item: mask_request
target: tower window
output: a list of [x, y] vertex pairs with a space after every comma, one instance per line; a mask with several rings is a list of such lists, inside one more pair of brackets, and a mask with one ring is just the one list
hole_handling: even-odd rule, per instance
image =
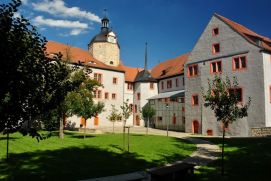
[[113, 65], [115, 63], [112, 61], [110, 61], [110, 64]]
[[113, 77], [113, 84], [117, 84], [118, 79], [115, 77]]
[[192, 106], [196, 106], [199, 105], [199, 99], [197, 94], [193, 95], [192, 96]]

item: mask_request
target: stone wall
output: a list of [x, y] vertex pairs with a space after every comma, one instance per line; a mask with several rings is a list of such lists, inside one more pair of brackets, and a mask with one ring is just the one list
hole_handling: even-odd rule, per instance
[[251, 128], [251, 136], [256, 137], [258, 137], [271, 136], [271, 127], [264, 127], [262, 128]]

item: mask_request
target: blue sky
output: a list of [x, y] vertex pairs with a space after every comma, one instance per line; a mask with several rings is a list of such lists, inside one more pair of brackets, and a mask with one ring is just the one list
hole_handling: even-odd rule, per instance
[[[178, 56], [192, 50], [192, 49], [211, 17], [215, 12], [239, 23], [247, 27], [260, 34], [271, 38], [271, 27], [270, 14], [271, 0], [170, 0], [64, 0], [23, 0], [23, 4], [20, 8], [19, 13], [30, 19], [32, 23], [38, 27], [39, 32], [49, 40], [52, 40], [86, 49], [88, 44], [92, 37], [100, 31], [100, 24], [99, 20], [103, 17], [103, 9], [107, 9], [108, 16], [110, 20], [110, 25], [117, 34], [121, 49], [121, 59], [126, 65], [136, 67], [143, 67], [145, 42], [148, 42], [148, 53], [149, 69], [158, 63]], [[1, 0], [1, 2], [9, 2], [6, 0]]]

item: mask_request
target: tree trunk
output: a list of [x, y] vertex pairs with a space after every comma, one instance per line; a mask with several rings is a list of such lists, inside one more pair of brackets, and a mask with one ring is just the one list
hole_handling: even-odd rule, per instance
[[84, 140], [86, 137], [86, 125], [87, 123], [85, 118], [85, 122], [84, 135]]
[[114, 134], [114, 121], [112, 122], [113, 124], [113, 129], [112, 133]]
[[64, 138], [64, 124], [65, 114], [62, 114], [62, 117], [60, 119], [59, 134], [59, 138], [62, 139]]
[[221, 162], [222, 160], [221, 167], [221, 173], [223, 177], [224, 174], [224, 149], [225, 135], [225, 128], [223, 124], [223, 131], [222, 146], [222, 158]]
[[123, 129], [123, 151], [125, 151], [125, 124], [126, 122], [124, 120]]
[[147, 133], [146, 133], [148, 136], [149, 130], [150, 120], [148, 116], [147, 125]]
[[6, 159], [8, 162], [9, 156], [9, 129], [7, 132], [7, 145], [6, 149], [7, 147], [6, 154]]

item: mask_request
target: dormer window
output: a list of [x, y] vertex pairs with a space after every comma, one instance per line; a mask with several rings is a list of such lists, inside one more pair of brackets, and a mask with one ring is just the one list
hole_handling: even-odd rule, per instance
[[212, 33], [213, 36], [218, 36], [219, 34], [219, 28], [213, 28]]

